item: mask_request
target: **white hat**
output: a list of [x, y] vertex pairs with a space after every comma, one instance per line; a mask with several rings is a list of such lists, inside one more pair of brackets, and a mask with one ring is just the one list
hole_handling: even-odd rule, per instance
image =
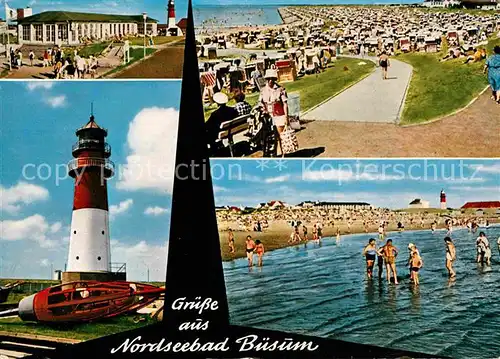
[[264, 78], [276, 78], [277, 80], [278, 76], [277, 70], [273, 69], [267, 69], [265, 74]]
[[413, 249], [415, 246], [415, 244], [411, 243], [408, 244], [408, 249]]
[[214, 94], [213, 99], [216, 103], [222, 105], [222, 104], [226, 104], [228, 101], [229, 100], [227, 95], [226, 94], [221, 92], [218, 92]]

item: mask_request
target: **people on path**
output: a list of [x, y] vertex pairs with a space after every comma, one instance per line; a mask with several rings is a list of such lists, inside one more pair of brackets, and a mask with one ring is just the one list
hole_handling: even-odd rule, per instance
[[382, 77], [384, 80], [388, 79], [388, 67], [390, 67], [390, 61], [386, 51], [384, 50], [383, 50], [379, 58], [379, 64], [382, 70]]
[[492, 92], [492, 99], [500, 105], [500, 46], [495, 46], [493, 50], [493, 54], [487, 58], [486, 63], [484, 69], [484, 73], [487, 73], [488, 77], [488, 81], [490, 85]]

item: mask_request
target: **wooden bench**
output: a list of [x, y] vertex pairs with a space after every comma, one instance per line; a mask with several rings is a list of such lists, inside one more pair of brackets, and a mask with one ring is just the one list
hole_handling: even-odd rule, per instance
[[248, 120], [253, 116], [250, 114], [237, 117], [232, 120], [226, 121], [221, 123], [218, 138], [219, 141], [227, 140], [228, 145], [230, 152], [231, 157], [234, 157], [233, 149], [234, 141], [234, 136], [248, 130], [249, 126]]

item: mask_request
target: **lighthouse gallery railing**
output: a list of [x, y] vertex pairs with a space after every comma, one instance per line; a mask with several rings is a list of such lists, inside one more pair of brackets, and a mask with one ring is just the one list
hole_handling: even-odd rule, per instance
[[[90, 149], [92, 150], [98, 148], [102, 144], [98, 141], [92, 140], [79, 140], [72, 146], [72, 150], [73, 152], [77, 150], [86, 149]], [[111, 155], [111, 147], [108, 143], [104, 143], [104, 153], [108, 155]]]
[[83, 158], [78, 158], [71, 160], [68, 164], [68, 169], [70, 172], [74, 171], [79, 168], [86, 167], [102, 167], [105, 171], [109, 171], [110, 173], [114, 173], [115, 169], [115, 165], [111, 160], [102, 158], [82, 157]]

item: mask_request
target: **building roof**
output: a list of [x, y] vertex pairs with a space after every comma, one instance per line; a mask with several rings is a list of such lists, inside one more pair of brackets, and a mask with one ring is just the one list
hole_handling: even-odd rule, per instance
[[411, 202], [408, 204], [412, 205], [416, 204], [420, 204], [422, 203], [421, 199], [417, 198], [418, 199], [415, 199]]
[[178, 27], [184, 32], [186, 30], [187, 26], [188, 23], [187, 18], [182, 18], [177, 24]]
[[316, 205], [317, 206], [331, 205], [336, 206], [354, 205], [363, 206], [370, 206], [370, 204], [365, 202], [317, 202]]
[[[125, 15], [109, 14], [87, 13], [60, 11], [46, 11], [18, 20], [18, 24], [29, 23], [40, 23], [44, 22], [48, 23], [55, 22], [70, 22], [72, 21], [83, 22], [143, 22], [143, 15]], [[156, 23], [159, 21], [148, 16], [146, 22], [151, 23]]]
[[476, 209], [495, 208], [500, 208], [500, 201], [484, 201], [480, 202], [468, 202], [462, 206], [462, 209]]
[[99, 126], [95, 121], [95, 118], [92, 114], [88, 122], [83, 126], [76, 131], [77, 136], [80, 132], [80, 131], [90, 129], [96, 129], [101, 130], [103, 131], [105, 136], [107, 136], [107, 131], [106, 129]]

